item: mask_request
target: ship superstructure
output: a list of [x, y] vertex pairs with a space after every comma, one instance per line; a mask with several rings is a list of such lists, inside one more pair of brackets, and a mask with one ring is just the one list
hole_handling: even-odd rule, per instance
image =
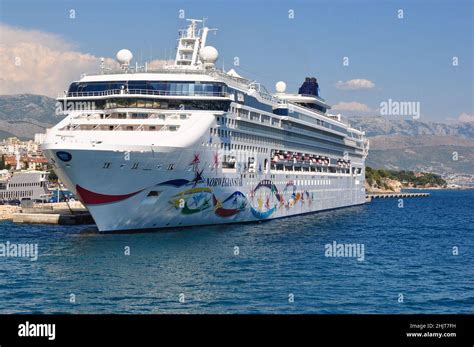
[[[175, 63], [156, 70], [131, 65], [132, 55], [127, 49], [116, 54], [121, 70], [113, 72], [102, 67], [102, 74], [84, 76], [71, 84], [70, 89], [58, 98], [66, 117], [47, 133], [43, 148], [57, 174], [70, 190], [88, 207], [100, 231], [152, 229], [156, 228], [256, 221], [361, 204], [365, 202], [365, 159], [368, 153], [368, 143], [363, 132], [352, 128], [337, 116], [329, 114], [330, 106], [310, 84], [301, 89], [302, 94], [287, 94], [284, 82], [277, 82], [275, 93], [271, 94], [260, 84], [242, 77], [233, 70], [225, 72], [214, 66], [219, 54], [215, 48], [206, 44], [209, 28], [198, 28], [200, 21], [191, 19], [188, 28], [180, 32]], [[311, 78], [304, 83], [315, 82]]]

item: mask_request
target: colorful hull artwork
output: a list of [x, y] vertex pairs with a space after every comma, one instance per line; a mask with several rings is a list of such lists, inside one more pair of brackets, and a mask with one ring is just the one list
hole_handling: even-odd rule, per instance
[[[172, 196], [169, 203], [184, 215], [190, 215], [212, 210], [217, 215], [221, 217], [231, 217], [236, 215], [249, 209], [253, 216], [258, 219], [265, 219], [269, 217], [280, 208], [290, 209], [299, 203], [303, 204], [307, 201], [310, 205], [314, 197], [306, 191], [298, 193], [296, 185], [291, 181], [288, 182], [281, 194], [271, 180], [262, 180], [249, 192], [248, 196], [239, 191], [235, 191], [223, 200], [219, 199], [210, 187], [195, 187], [189, 188]], [[164, 182], [157, 185], [170, 185], [176, 187], [178, 181], [181, 186], [192, 184], [193, 181], [179, 179], [172, 182]]]
[[[202, 174], [203, 170], [199, 170], [199, 155], [195, 154], [192, 164], [195, 177], [191, 180], [179, 178], [165, 181], [155, 185], [155, 187], [167, 187], [171, 190], [185, 189], [176, 193], [172, 191], [169, 200], [170, 205], [182, 215], [194, 215], [202, 213], [213, 213], [220, 217], [227, 218], [232, 217], [244, 212], [250, 212], [255, 219], [266, 219], [280, 209], [288, 210], [308, 203], [310, 207], [315, 196], [307, 191], [299, 191], [293, 181], [288, 181], [281, 192], [271, 180], [264, 179], [259, 182], [245, 194], [238, 190], [231, 192], [224, 198], [218, 197], [212, 187], [206, 185]], [[87, 205], [96, 205], [113, 203], [125, 200], [147, 190], [147, 188], [128, 194], [118, 195], [106, 195], [90, 191], [80, 186], [76, 186], [79, 195]]]
[[257, 185], [251, 192], [250, 196], [252, 201], [251, 206], [251, 212], [253, 216], [259, 219], [263, 219], [267, 218], [271, 215], [277, 210], [281, 203], [281, 199], [277, 189], [275, 185], [271, 181], [267, 180], [263, 180], [257, 184]]
[[230, 217], [235, 215], [242, 211], [244, 211], [247, 206], [247, 200], [244, 194], [238, 191], [237, 191], [232, 194], [222, 202], [215, 196], [211, 188], [207, 187], [194, 187], [196, 188], [191, 188], [172, 196], [170, 203], [185, 215], [193, 214], [208, 210], [212, 208], [215, 214], [221, 217]]

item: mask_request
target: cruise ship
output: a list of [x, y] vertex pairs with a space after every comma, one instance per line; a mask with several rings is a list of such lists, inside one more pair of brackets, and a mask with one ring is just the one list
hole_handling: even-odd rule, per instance
[[123, 231], [258, 221], [293, 216], [365, 203], [365, 159], [368, 154], [368, 142], [363, 133], [343, 122], [340, 116], [329, 114], [330, 106], [319, 94], [317, 81], [314, 77], [305, 78], [298, 93], [287, 93], [284, 81], [277, 82], [272, 94], [260, 83], [240, 76], [234, 69], [227, 71], [217, 68], [218, 50], [206, 43], [210, 31], [200, 20], [189, 19], [187, 28], [179, 32], [175, 61], [157, 69], [132, 64], [133, 54], [124, 48], [117, 53], [118, 69], [107, 68], [102, 61], [100, 74], [84, 75], [58, 97], [59, 109], [67, 116], [47, 132], [43, 145], [44, 152], [59, 177], [90, 211], [100, 232]]

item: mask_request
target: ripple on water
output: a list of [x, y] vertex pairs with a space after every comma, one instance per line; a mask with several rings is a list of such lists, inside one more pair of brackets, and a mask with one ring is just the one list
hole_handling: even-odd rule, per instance
[[[39, 259], [35, 262], [17, 258], [0, 259], [0, 309], [2, 313], [341, 313], [473, 313], [474, 301], [474, 259], [473, 216], [471, 210], [474, 191], [433, 191], [431, 198], [405, 199], [403, 209], [398, 209], [396, 199], [376, 200], [367, 205], [253, 224], [185, 228], [153, 233], [106, 235], [98, 234], [94, 228], [80, 226], [14, 225], [8, 222], [0, 222], [0, 241], [38, 243]], [[325, 245], [334, 241], [341, 243], [362, 243], [365, 248], [365, 260], [361, 263], [355, 258], [325, 257]], [[459, 256], [452, 254], [452, 246], [459, 246]], [[124, 255], [124, 246], [130, 247], [131, 255]], [[70, 304], [70, 294], [75, 294], [76, 304]], [[398, 294], [404, 294], [404, 303], [398, 303]], [[185, 303], [178, 301], [184, 293]], [[288, 302], [290, 293], [295, 302]], [[234, 255], [235, 247], [240, 251]]]

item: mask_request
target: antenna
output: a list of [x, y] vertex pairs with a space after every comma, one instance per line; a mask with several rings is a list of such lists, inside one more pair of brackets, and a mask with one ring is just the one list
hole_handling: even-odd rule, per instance
[[[178, 39], [178, 43], [176, 49], [176, 55], [174, 61], [174, 67], [185, 67], [195, 69], [200, 69], [203, 67], [213, 67], [218, 57], [218, 52], [214, 47], [206, 46], [206, 40], [209, 29], [213, 31], [216, 29], [210, 29], [205, 26], [206, 18], [200, 20], [196, 19], [185, 19], [189, 22], [187, 29], [181, 30]], [[202, 23], [202, 28], [197, 27], [197, 23]]]

